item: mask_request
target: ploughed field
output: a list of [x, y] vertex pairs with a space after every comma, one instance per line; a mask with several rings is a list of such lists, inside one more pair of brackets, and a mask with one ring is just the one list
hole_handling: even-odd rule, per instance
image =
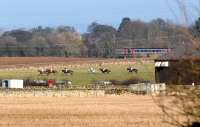
[[1, 67], [0, 68], [6, 68], [18, 66], [33, 66], [49, 64], [62, 63], [79, 63], [92, 62], [97, 61], [97, 62], [102, 60], [105, 61], [107, 60], [105, 59], [101, 59], [85, 58], [74, 58], [58, 57], [0, 57], [0, 63]]
[[0, 113], [1, 117], [0, 122], [0, 127], [171, 127], [165, 123], [163, 123], [161, 110], [155, 104], [150, 96], [107, 96], [105, 97], [83, 97], [85, 98], [77, 97], [29, 97], [25, 98], [15, 97], [0, 97]]
[[[126, 59], [128, 60], [120, 59], [107, 59], [73, 58], [68, 58], [46, 57], [30, 57], [24, 58], [17, 57], [15, 58], [0, 58], [0, 79], [22, 79], [27, 80], [25, 79], [36, 80], [45, 80], [49, 79], [62, 80], [71, 80], [73, 85], [86, 85], [91, 84], [97, 81], [118, 80], [125, 80], [129, 79], [133, 77], [139, 77], [144, 79], [150, 81], [154, 82], [154, 64], [152, 60], [146, 60], [144, 61], [140, 59]], [[60, 73], [48, 75], [39, 75], [38, 69], [43, 68], [51, 68], [51, 67], [59, 72]], [[74, 71], [74, 75], [66, 75], [61, 72], [61, 70], [65, 67]], [[138, 69], [138, 74], [133, 73], [131, 74], [126, 70], [129, 65], [130, 67], [130, 65]], [[105, 68], [107, 68], [111, 70], [111, 74], [102, 74], [99, 70], [100, 67]], [[95, 74], [90, 74], [87, 70], [91, 67], [95, 68], [98, 72]]]

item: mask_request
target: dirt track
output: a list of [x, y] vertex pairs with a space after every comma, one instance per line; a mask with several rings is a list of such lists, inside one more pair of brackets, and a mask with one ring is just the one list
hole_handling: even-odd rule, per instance
[[162, 123], [160, 110], [154, 103], [150, 97], [146, 96], [133, 96], [125, 97], [88, 97], [84, 98], [76, 97], [56, 97], [52, 98], [44, 97], [26, 98], [8, 97], [0, 97], [0, 126], [5, 127], [60, 127], [162, 127], [168, 127], [169, 125]]
[[100, 60], [104, 60], [105, 59], [100, 59], [84, 58], [73, 58], [57, 57], [0, 57], [0, 65], [21, 65], [25, 64], [24, 65], [28, 64], [32, 65], [33, 64], [41, 64], [54, 63], [69, 62], [67, 63], [74, 62], [79, 62], [77, 63], [83, 62], [96, 60], [96, 61]]
[[[108, 62], [117, 61], [115, 60], [120, 61], [126, 61], [123, 59], [112, 59], [96, 58], [74, 58], [58, 57], [0, 57], [0, 65], [3, 66], [12, 66], [29, 65], [38, 65], [49, 64], [66, 63], [78, 64], [87, 63], [95, 63]], [[135, 59], [126, 59], [129, 61], [135, 61]]]

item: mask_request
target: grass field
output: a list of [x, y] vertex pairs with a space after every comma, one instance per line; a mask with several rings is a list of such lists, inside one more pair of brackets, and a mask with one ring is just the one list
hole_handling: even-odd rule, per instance
[[[121, 59], [120, 63], [118, 60], [104, 60], [107, 62], [102, 66], [108, 68], [112, 71], [111, 74], [102, 74], [99, 72], [96, 74], [89, 74], [88, 71], [89, 67], [93, 67], [97, 69], [98, 70], [99, 68], [98, 63], [98, 59], [86, 60], [88, 59], [81, 59], [81, 61], [75, 60], [76, 63], [72, 63], [64, 61], [66, 63], [61, 63], [53, 64], [53, 62], [48, 60], [49, 64], [42, 65], [45, 66], [53, 66], [53, 68], [59, 71], [59, 73], [55, 75], [43, 76], [39, 75], [37, 71], [41, 66], [36, 67], [32, 67], [31, 63], [29, 67], [17, 67], [13, 69], [4, 69], [0, 70], [0, 78], [3, 79], [43, 79], [48, 80], [46, 79], [64, 80], [68, 80], [72, 81], [73, 85], [86, 85], [92, 83], [93, 81], [108, 80], [125, 80], [135, 76], [138, 77], [154, 82], [154, 70], [153, 61], [149, 61], [142, 63], [139, 61], [133, 62], [133, 60], [129, 60], [124, 62]], [[74, 70], [74, 75], [65, 75], [61, 73], [61, 69], [62, 70], [64, 66], [68, 66], [68, 68]], [[139, 70], [139, 74], [129, 74], [126, 69], [130, 64]], [[27, 59], [23, 62], [26, 63]], [[11, 61], [10, 64], [15, 61]], [[27, 62], [27, 66], [29, 62]], [[43, 61], [45, 60], [40, 60]]]
[[0, 97], [0, 113], [1, 117], [0, 122], [0, 127], [170, 127], [170, 125], [163, 123], [162, 118], [162, 114], [159, 108], [155, 104], [150, 96], [116, 96], [118, 97], [110, 96], [105, 97], [83, 97], [85, 98], [77, 97], [50, 97], [52, 98], [44, 97], [32, 97], [28, 98], [10, 97]]

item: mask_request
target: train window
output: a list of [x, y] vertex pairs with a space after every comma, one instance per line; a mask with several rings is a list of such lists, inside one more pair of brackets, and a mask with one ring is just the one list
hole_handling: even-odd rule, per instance
[[130, 54], [131, 53], [131, 49], [128, 49], [128, 53]]

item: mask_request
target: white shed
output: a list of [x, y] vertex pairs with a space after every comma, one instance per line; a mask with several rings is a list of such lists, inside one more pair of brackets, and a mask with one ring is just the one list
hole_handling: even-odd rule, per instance
[[2, 88], [23, 88], [23, 80], [13, 79], [8, 79], [6, 80], [2, 80]]

